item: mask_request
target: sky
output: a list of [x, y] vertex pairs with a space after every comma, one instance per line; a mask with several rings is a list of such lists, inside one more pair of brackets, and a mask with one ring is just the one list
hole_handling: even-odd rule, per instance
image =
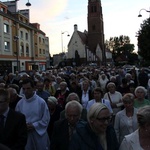
[[[40, 28], [49, 38], [49, 42], [50, 52], [51, 56], [62, 52], [62, 46], [61, 35], [63, 38], [63, 51], [67, 52], [67, 45], [74, 31], [74, 24], [78, 24], [78, 31], [84, 32], [84, 30], [87, 30], [87, 12], [88, 0], [29, 0], [32, 6], [28, 7], [25, 5], [28, 0], [18, 0], [18, 9], [30, 9], [30, 23], [36, 23], [36, 22], [40, 24]], [[140, 28], [140, 24], [146, 19], [150, 17], [150, 13], [149, 13], [144, 10], [140, 10], [143, 9], [150, 10], [150, 4], [149, 0], [101, 0], [103, 15], [105, 40], [110, 40], [108, 38], [122, 35], [129, 36], [132, 44], [136, 45], [135, 46], [135, 51], [137, 51], [137, 39], [136, 34]], [[137, 17], [140, 11], [143, 17]], [[68, 38], [68, 32], [70, 36]], [[62, 31], [64, 34], [62, 35]], [[4, 0], [2, 1], [8, 1]]]

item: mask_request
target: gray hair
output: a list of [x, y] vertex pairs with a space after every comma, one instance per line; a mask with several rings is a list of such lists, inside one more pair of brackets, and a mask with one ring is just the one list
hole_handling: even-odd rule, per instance
[[114, 79], [116, 79], [116, 77], [115, 76], [111, 76], [110, 79], [110, 81]]
[[17, 95], [17, 92], [15, 88], [10, 87], [6, 90], [8, 90], [8, 92], [14, 95]]
[[107, 88], [111, 85], [115, 87], [116, 87], [116, 86], [114, 82], [110, 82], [107, 84]]
[[92, 118], [97, 118], [98, 114], [102, 111], [100, 110], [107, 109], [108, 109], [107, 106], [103, 105], [105, 104], [99, 103], [94, 103], [89, 110], [87, 114], [87, 119], [89, 123]]
[[126, 73], [125, 78], [129, 77], [133, 77], [132, 76], [130, 73]]
[[150, 106], [146, 105], [148, 106], [145, 106], [139, 109], [137, 113], [137, 118], [139, 125], [139, 127], [144, 127], [144, 125], [148, 123], [149, 125], [150, 123]]
[[5, 83], [0, 83], [0, 88], [4, 88], [5, 87]]
[[[66, 99], [66, 103], [72, 100], [76, 100], [76, 101], [80, 102], [80, 98], [79, 97], [76, 93], [73, 92], [69, 94]], [[76, 97], [74, 99], [70, 99], [72, 95], [73, 96]]]
[[54, 96], [50, 96], [50, 98], [49, 96], [47, 102], [53, 103], [53, 104], [57, 105], [58, 101]]
[[139, 90], [143, 90], [144, 94], [145, 92], [145, 97], [147, 95], [147, 91], [145, 87], [141, 86], [138, 86], [135, 90], [135, 94], [137, 97], [137, 91]]
[[67, 86], [67, 82], [63, 81], [59, 84], [62, 85], [63, 85]]
[[135, 97], [132, 93], [127, 93], [122, 97], [122, 101], [125, 102], [133, 102]]
[[67, 109], [69, 108], [73, 108], [74, 110], [74, 108], [78, 109], [78, 110], [81, 116], [81, 114], [83, 109], [82, 105], [77, 101], [73, 100], [69, 102], [65, 105], [65, 117], [66, 115]]

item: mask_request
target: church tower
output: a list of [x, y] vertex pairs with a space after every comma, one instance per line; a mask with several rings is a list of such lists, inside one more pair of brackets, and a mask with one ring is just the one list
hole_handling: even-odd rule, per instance
[[96, 49], [99, 43], [100, 48], [102, 51], [102, 59], [101, 61], [105, 62], [105, 55], [104, 40], [104, 36], [103, 19], [102, 8], [101, 4], [101, 0], [88, 0], [88, 19], [87, 17], [88, 23], [88, 46], [89, 50], [91, 50], [95, 55], [96, 53]]

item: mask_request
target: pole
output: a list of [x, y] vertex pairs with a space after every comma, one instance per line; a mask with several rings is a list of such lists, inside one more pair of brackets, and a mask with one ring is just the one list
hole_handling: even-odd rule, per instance
[[63, 54], [63, 36], [64, 32], [61, 32], [61, 40], [62, 52]]
[[[17, 63], [16, 67], [16, 71], [20, 71], [19, 68], [19, 54], [18, 45], [18, 41], [19, 37], [18, 36], [14, 36], [14, 39], [16, 43], [16, 63]], [[17, 30], [17, 29], [16, 28], [16, 30]], [[16, 32], [17, 34], [17, 31]]]
[[64, 52], [63, 47], [63, 34], [66, 33], [67, 33], [67, 36], [70, 36], [68, 32], [69, 31], [63, 31], [65, 32], [61, 32], [61, 42], [62, 50], [62, 54]]
[[21, 71], [19, 69], [19, 58], [18, 45], [18, 38], [16, 41], [16, 53], [17, 65], [17, 71]]

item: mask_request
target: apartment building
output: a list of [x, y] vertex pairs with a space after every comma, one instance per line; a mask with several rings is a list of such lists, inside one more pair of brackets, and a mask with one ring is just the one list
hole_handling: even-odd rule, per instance
[[44, 70], [48, 67], [49, 54], [49, 45], [48, 38], [44, 32], [40, 30], [40, 24], [38, 23], [30, 23], [30, 14], [29, 9], [22, 10], [18, 10], [17, 7], [17, 1], [9, 1], [5, 2], [0, 2], [0, 72], [2, 75], [5, 70], [9, 72], [15, 72], [16, 70], [20, 71], [25, 70]]

